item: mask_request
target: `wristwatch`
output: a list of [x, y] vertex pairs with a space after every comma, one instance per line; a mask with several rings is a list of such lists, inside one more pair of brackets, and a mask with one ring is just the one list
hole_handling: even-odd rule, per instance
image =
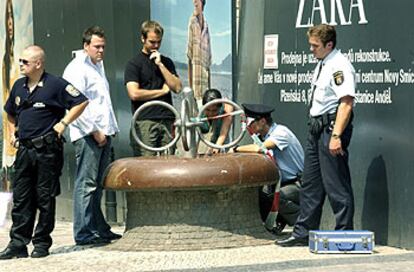
[[333, 133], [331, 137], [335, 139], [340, 139], [340, 137], [341, 135]]
[[65, 126], [63, 127], [67, 127], [68, 126], [68, 122], [67, 124], [63, 119], [59, 121], [61, 122], [60, 123], [63, 125]]

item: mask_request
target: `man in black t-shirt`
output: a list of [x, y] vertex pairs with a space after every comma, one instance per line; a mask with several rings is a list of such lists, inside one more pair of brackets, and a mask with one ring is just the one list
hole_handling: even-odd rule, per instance
[[[182, 85], [171, 59], [160, 54], [158, 50], [161, 44], [163, 33], [163, 29], [159, 23], [154, 21], [145, 21], [141, 27], [141, 38], [143, 45], [142, 50], [133, 58], [128, 62], [125, 69], [124, 80], [128, 93], [132, 103], [132, 112], [134, 113], [140, 106], [149, 101], [157, 100], [172, 104], [171, 90], [177, 93], [181, 91]], [[165, 107], [159, 106], [154, 106], [148, 108], [142, 112], [134, 127], [140, 139], [147, 145], [153, 147], [160, 147], [170, 142], [172, 138], [171, 133], [174, 117], [173, 113]], [[131, 145], [135, 156], [147, 156], [154, 155], [154, 152], [149, 151], [139, 146], [131, 135]]]

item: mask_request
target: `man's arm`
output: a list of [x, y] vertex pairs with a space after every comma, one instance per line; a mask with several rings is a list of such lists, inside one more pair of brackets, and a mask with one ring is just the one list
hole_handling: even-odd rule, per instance
[[[222, 125], [220, 130], [220, 134], [216, 142], [217, 145], [223, 145], [228, 135], [232, 122], [233, 119], [232, 116], [227, 116], [223, 118]], [[233, 112], [233, 106], [229, 104], [224, 104], [224, 113], [229, 113]]]
[[7, 115], [7, 125], [10, 135], [10, 144], [13, 146], [15, 146], [16, 139], [15, 134], [16, 129], [15, 124], [15, 119], [12, 115], [8, 114]]
[[342, 145], [340, 137], [348, 124], [351, 116], [353, 105], [354, 98], [351, 96], [345, 96], [340, 99], [340, 103], [338, 107], [336, 119], [334, 127], [332, 132], [332, 136], [329, 145], [329, 149], [331, 154], [335, 156], [338, 155], [343, 155]]
[[67, 113], [61, 121], [56, 124], [53, 128], [58, 134], [60, 138], [63, 133], [66, 127], [72, 122], [80, 116], [85, 109], [89, 102], [85, 101], [80, 104], [73, 106]]
[[157, 51], [151, 52], [150, 59], [154, 59], [155, 64], [158, 66], [163, 76], [168, 87], [176, 93], [180, 92], [182, 88], [182, 84], [180, 79], [175, 75], [170, 72], [161, 61], [161, 54]]
[[[245, 145], [237, 147], [236, 151], [238, 152], [253, 153], [263, 153], [263, 152], [259, 146], [255, 144], [248, 144], [250, 145]], [[269, 149], [273, 149], [278, 146], [271, 140], [267, 140], [263, 143], [265, 147], [265, 148], [269, 150]]]
[[169, 88], [175, 92], [175, 93], [179, 93], [180, 92], [182, 88], [182, 84], [180, 79], [177, 76], [173, 75], [161, 62], [161, 64], [157, 66], [159, 67]]
[[128, 93], [128, 95], [132, 101], [145, 101], [157, 98], [162, 96], [166, 94], [170, 91], [170, 89], [167, 84], [163, 85], [162, 89], [149, 90], [140, 88], [139, 84], [138, 82], [130, 81], [131, 82], [127, 82], [126, 86]]

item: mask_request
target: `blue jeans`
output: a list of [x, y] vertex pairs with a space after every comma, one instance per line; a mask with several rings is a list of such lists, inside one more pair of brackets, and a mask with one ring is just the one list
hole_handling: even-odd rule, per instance
[[101, 204], [103, 185], [103, 175], [106, 168], [110, 164], [111, 138], [107, 136], [107, 144], [100, 148], [92, 136], [86, 136], [74, 142], [75, 148], [77, 165], [74, 192], [74, 223], [73, 227], [74, 235], [74, 239], [76, 243], [88, 241], [97, 237], [103, 237], [110, 233], [110, 227], [105, 220], [101, 208]]

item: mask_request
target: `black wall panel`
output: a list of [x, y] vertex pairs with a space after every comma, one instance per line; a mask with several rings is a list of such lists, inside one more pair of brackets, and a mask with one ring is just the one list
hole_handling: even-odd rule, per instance
[[[100, 25], [106, 32], [106, 44], [104, 64], [111, 90], [111, 95], [121, 132], [114, 142], [115, 158], [130, 156], [129, 137], [130, 120], [132, 115], [130, 109], [130, 101], [123, 83], [123, 72], [127, 61], [142, 48], [139, 38], [139, 31], [141, 23], [149, 18], [150, 10], [150, 0], [33, 0], [33, 12], [34, 42], [45, 49], [47, 57], [46, 71], [58, 75], [62, 75], [64, 69], [71, 59], [73, 50], [83, 49], [82, 34], [85, 29], [94, 25]], [[61, 179], [62, 193], [58, 200], [58, 218], [70, 219], [72, 215], [72, 191], [75, 169], [75, 159], [73, 145], [68, 142], [65, 147], [65, 162], [64, 171]]]
[[[303, 144], [305, 143], [307, 106], [303, 98], [298, 102], [282, 100], [282, 90], [307, 94], [310, 85], [296, 81], [290, 83], [286, 81], [276, 82], [274, 74], [302, 74], [313, 70], [315, 63], [300, 63], [296, 66], [282, 60], [282, 54], [310, 54], [306, 36], [307, 27], [297, 27], [297, 17], [303, 4], [303, 15], [300, 19], [300, 25], [304, 25], [313, 18], [313, 24], [321, 23], [324, 15], [330, 23], [333, 13], [336, 19], [338, 38], [337, 47], [345, 53], [349, 53], [359, 77], [357, 100], [355, 110], [354, 133], [350, 149], [350, 164], [356, 203], [355, 228], [375, 231], [377, 243], [401, 247], [414, 248], [414, 217], [412, 201], [414, 193], [414, 167], [413, 159], [414, 145], [411, 139], [414, 134], [413, 108], [414, 96], [414, 76], [413, 72], [414, 54], [412, 47], [414, 40], [412, 12], [414, 6], [414, 2], [407, 0], [390, 1], [346, 0], [338, 1], [324, 0], [319, 1], [297, 0], [246, 0], [241, 1], [240, 40], [238, 61], [239, 79], [238, 102], [262, 102], [275, 106], [276, 110], [273, 117], [278, 121], [287, 125], [296, 133]], [[264, 35], [279, 34], [279, 46], [278, 50], [279, 64], [278, 69], [263, 69], [263, 57]], [[325, 210], [322, 222], [322, 228], [329, 229], [335, 225], [329, 204], [325, 202]], [[398, 83], [389, 81], [388, 72], [396, 72], [399, 79]], [[338, 6], [341, 2], [346, 23], [340, 21], [341, 12]], [[259, 82], [266, 76], [274, 81], [270, 83]], [[371, 57], [375, 54], [385, 54], [387, 57]], [[362, 55], [370, 57], [364, 61]], [[361, 15], [362, 8], [366, 20]], [[325, 13], [320, 12], [325, 7]], [[332, 10], [332, 3], [336, 4]]]

